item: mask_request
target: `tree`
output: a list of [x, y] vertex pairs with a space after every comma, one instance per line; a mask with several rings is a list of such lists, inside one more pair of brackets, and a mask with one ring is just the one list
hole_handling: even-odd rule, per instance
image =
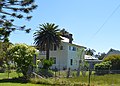
[[103, 54], [102, 52], [98, 58], [100, 60], [102, 60], [106, 55], [107, 54], [103, 52]]
[[90, 55], [93, 56], [96, 51], [94, 49], [90, 49], [90, 48], [86, 50], [86, 55]]
[[[32, 3], [34, 3], [34, 0], [0, 0], [0, 40], [6, 40], [6, 39], [10, 34], [12, 31], [19, 30], [23, 30], [27, 32], [31, 31], [29, 30], [31, 29], [26, 29], [24, 24], [22, 27], [21, 25], [19, 26], [14, 24], [14, 20], [15, 18], [22, 19], [24, 18], [25, 19], [29, 20], [33, 17], [29, 15], [28, 14], [38, 6]], [[27, 14], [26, 16], [24, 15]]]
[[25, 44], [16, 44], [14, 45], [9, 47], [8, 49], [9, 57], [11, 57], [17, 66], [18, 67], [16, 67], [18, 71], [16, 72], [22, 72], [22, 74], [25, 75], [23, 76], [27, 78], [28, 76], [28, 72], [31, 66], [33, 66], [33, 58], [36, 52], [36, 49], [33, 47], [29, 46]]
[[36, 46], [38, 46], [40, 51], [41, 51], [45, 50], [46, 52], [46, 59], [49, 60], [49, 52], [50, 48], [54, 45], [53, 44], [58, 47], [59, 47], [60, 43], [61, 43], [60, 30], [58, 29], [58, 25], [56, 25], [52, 23], [43, 23], [45, 24], [40, 24], [39, 29], [41, 30], [37, 30], [34, 34], [34, 39], [35, 37], [34, 41], [36, 42], [34, 42]]
[[7, 64], [7, 60], [8, 60], [6, 56], [7, 56], [7, 48], [10, 47], [8, 46], [12, 44], [9, 42], [1, 42], [0, 40], [0, 66], [4, 66], [3, 65], [5, 61]]
[[112, 65], [111, 69], [114, 70], [120, 70], [120, 54], [113, 54], [109, 55], [102, 60], [106, 62], [107, 61], [111, 61], [111, 65]]
[[0, 67], [2, 67], [4, 63], [4, 59], [5, 53], [3, 50], [3, 44], [4, 43], [0, 42]]

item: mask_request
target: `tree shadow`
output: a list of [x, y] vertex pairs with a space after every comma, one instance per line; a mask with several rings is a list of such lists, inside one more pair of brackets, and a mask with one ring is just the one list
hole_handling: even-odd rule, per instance
[[13, 83], [28, 83], [30, 81], [25, 78], [21, 77], [18, 78], [14, 78], [6, 79], [0, 79], [0, 83], [4, 83], [8, 82]]

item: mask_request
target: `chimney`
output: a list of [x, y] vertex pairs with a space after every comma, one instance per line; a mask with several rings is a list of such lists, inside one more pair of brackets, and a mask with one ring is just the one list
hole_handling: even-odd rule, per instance
[[73, 44], [72, 43], [73, 39], [72, 37], [72, 34], [69, 34], [69, 43]]

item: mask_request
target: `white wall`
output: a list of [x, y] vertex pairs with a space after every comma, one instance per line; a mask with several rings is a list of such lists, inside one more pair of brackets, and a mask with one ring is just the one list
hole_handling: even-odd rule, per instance
[[[78, 51], [84, 48], [77, 46], [76, 46], [69, 44], [71, 45], [68, 45], [68, 65], [67, 63], [68, 67], [67, 65], [68, 69], [70, 67], [72, 70], [77, 69], [78, 69], [79, 65], [79, 60], [84, 58], [80, 58], [82, 57], [82, 53], [84, 52], [80, 52]], [[76, 51], [70, 50], [69, 51], [69, 46], [75, 47], [76, 47]], [[73, 60], [73, 64], [72, 65], [70, 64], [71, 62], [70, 63], [71, 58]]]
[[[57, 49], [55, 52], [54, 50], [50, 51], [50, 57], [56, 58], [56, 64], [52, 64], [54, 65], [50, 68], [53, 68], [54, 70], [55, 67], [59, 69], [67, 68], [68, 70], [69, 67], [73, 70], [78, 68], [80, 56], [79, 58], [78, 53], [77, 49], [78, 50], [77, 48], [82, 49], [82, 47], [79, 47], [72, 44], [66, 42], [62, 42], [61, 45], [63, 46], [63, 50], [61, 50], [57, 48]], [[72, 46], [76, 47], [76, 51], [70, 50], [69, 51], [69, 46], [70, 46], [74, 47]], [[40, 55], [40, 58], [45, 58], [45, 54], [44, 51], [42, 55]], [[71, 66], [70, 62], [70, 59], [73, 59], [73, 63]]]

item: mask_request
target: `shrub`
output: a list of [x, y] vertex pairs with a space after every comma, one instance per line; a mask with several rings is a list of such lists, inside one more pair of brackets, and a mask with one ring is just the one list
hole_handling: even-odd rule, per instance
[[43, 69], [47, 69], [52, 66], [53, 62], [53, 60], [52, 59], [48, 60], [45, 59], [42, 61]]
[[95, 66], [95, 70], [96, 74], [100, 75], [109, 73], [109, 71], [111, 67], [111, 62], [109, 61], [105, 61], [107, 62], [104, 62], [96, 64], [95, 64], [94, 68]]
[[29, 46], [25, 44], [17, 44], [10, 46], [7, 51], [8, 53], [8, 57], [12, 57], [10, 58], [15, 62], [13, 63], [17, 65], [16, 66], [17, 72], [22, 72], [25, 78], [26, 76], [26, 78], [30, 77], [30, 74], [32, 70], [33, 62], [33, 58], [36, 53], [36, 49], [33, 47]]
[[120, 54], [113, 54], [115, 55], [110, 55], [106, 57], [103, 61], [106, 62], [107, 61], [111, 61], [111, 65], [112, 65], [111, 69], [114, 70], [120, 70]]
[[40, 78], [31, 78], [30, 81], [31, 83], [36, 84], [42, 84], [47, 85], [51, 85], [53, 83], [49, 80], [44, 78], [38, 79]]

